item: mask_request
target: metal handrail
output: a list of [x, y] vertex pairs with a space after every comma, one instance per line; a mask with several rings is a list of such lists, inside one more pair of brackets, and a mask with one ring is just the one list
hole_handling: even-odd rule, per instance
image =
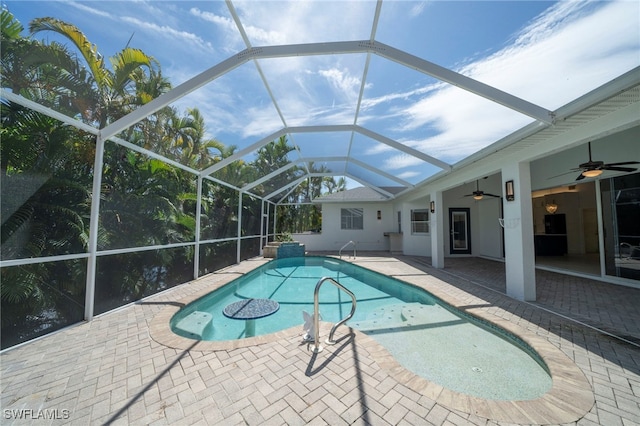
[[341, 258], [341, 254], [343, 249], [344, 249], [351, 244], [353, 245], [353, 256], [355, 260], [356, 254], [356, 244], [354, 241], [350, 241], [340, 248], [339, 253], [339, 258]]
[[333, 344], [337, 343], [333, 339], [334, 332], [338, 327], [353, 317], [356, 307], [357, 302], [354, 294], [331, 277], [323, 277], [318, 282], [315, 288], [314, 295], [314, 353], [318, 353], [322, 351], [322, 348], [319, 342], [319, 292], [320, 288], [325, 281], [329, 281], [337, 287], [347, 293], [352, 298], [352, 308], [349, 315], [334, 325], [331, 330], [328, 338], [326, 342], [328, 344]]

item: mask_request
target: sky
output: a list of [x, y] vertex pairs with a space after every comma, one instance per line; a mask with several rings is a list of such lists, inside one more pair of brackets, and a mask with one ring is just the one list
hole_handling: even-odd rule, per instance
[[[280, 45], [373, 39], [506, 92], [553, 111], [626, 72], [640, 65], [640, 0], [601, 1], [383, 1], [378, 21], [374, 22], [376, 2], [368, 0], [340, 1], [269, 1], [234, 1], [230, 6], [235, 10], [250, 46]], [[384, 58], [362, 53], [352, 54], [265, 59], [248, 62], [172, 104], [181, 111], [197, 106], [206, 119], [207, 134], [224, 143], [243, 148], [286, 126], [356, 124], [451, 165], [532, 122], [532, 118]], [[2, 2], [26, 28], [33, 17], [54, 17], [78, 26], [105, 57], [113, 55], [129, 44], [156, 58], [174, 87], [248, 47], [225, 1], [3, 1]], [[344, 173], [377, 186], [391, 186], [399, 184], [380, 174], [379, 170], [413, 185], [438, 172], [441, 168], [363, 135], [350, 132], [293, 133], [288, 139], [300, 149], [290, 155], [291, 159], [352, 156], [370, 167], [337, 160], [320, 162], [338, 175]], [[39, 33], [36, 38], [56, 39], [52, 34]]]

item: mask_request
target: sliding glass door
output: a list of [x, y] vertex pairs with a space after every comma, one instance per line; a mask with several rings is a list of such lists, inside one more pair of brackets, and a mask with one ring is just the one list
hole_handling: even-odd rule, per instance
[[605, 259], [605, 270], [607, 275], [636, 280], [640, 280], [640, 172], [609, 179], [605, 179], [600, 182], [604, 233]]

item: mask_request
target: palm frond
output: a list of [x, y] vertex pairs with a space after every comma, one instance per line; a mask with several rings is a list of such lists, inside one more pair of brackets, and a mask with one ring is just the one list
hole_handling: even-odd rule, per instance
[[0, 23], [1, 37], [3, 41], [18, 39], [20, 35], [24, 28], [20, 22], [14, 17], [14, 15], [7, 10], [3, 8], [0, 12]]
[[45, 31], [51, 31], [59, 34], [71, 41], [78, 50], [85, 61], [99, 87], [109, 87], [111, 78], [110, 72], [105, 67], [104, 58], [99, 54], [97, 46], [89, 42], [83, 32], [79, 30], [76, 26], [54, 18], [37, 18], [31, 21], [29, 28], [30, 32], [34, 34]]

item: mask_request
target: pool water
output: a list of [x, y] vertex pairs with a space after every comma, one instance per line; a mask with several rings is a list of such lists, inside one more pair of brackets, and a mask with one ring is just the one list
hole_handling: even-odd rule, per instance
[[[298, 326], [302, 336], [303, 310], [312, 315], [315, 285], [323, 277], [331, 277], [354, 293], [357, 299], [357, 307], [354, 317], [346, 324], [369, 335], [387, 348], [400, 364], [417, 375], [455, 391], [487, 399], [502, 400], [522, 400], [535, 399], [551, 389], [551, 379], [541, 359], [519, 339], [454, 309], [427, 292], [403, 282], [337, 259], [322, 257], [301, 257], [274, 260], [185, 306], [171, 320], [171, 330], [184, 337], [203, 340], [235, 340], [257, 335], [263, 335]], [[222, 312], [227, 305], [246, 299], [268, 299], [278, 302], [279, 308], [274, 314], [254, 320], [249, 328], [246, 321], [227, 318]], [[347, 316], [351, 309], [351, 297], [329, 283], [324, 283], [319, 294], [321, 320], [335, 323]]]
[[[299, 325], [302, 332], [303, 311], [313, 314], [314, 290], [319, 278], [330, 277], [336, 280], [355, 294], [357, 298], [357, 308], [354, 316], [349, 323], [368, 319], [371, 312], [388, 305], [406, 302], [414, 302], [426, 304], [435, 304], [435, 300], [425, 292], [393, 280], [389, 289], [380, 290], [387, 286], [388, 277], [342, 261], [321, 257], [303, 257], [274, 260], [215, 291], [197, 300], [180, 310], [172, 320], [173, 331], [183, 336], [205, 340], [231, 340], [245, 338], [245, 325], [243, 321], [226, 318], [223, 314], [224, 307], [234, 302], [254, 298], [270, 299], [279, 303], [279, 310], [274, 314], [255, 321], [255, 335], [268, 334]], [[321, 320], [329, 322], [337, 322], [349, 314], [351, 307], [351, 298], [330, 283], [324, 283], [319, 294]], [[212, 318], [211, 326], [206, 327], [199, 337], [177, 327], [181, 319], [196, 311], [209, 313]]]

